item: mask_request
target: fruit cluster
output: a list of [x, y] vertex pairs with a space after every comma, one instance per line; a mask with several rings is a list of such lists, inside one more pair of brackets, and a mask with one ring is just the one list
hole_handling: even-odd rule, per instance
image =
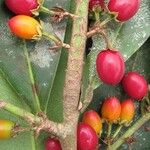
[[106, 99], [105, 99], [101, 107], [101, 118], [100, 116], [96, 111], [92, 110], [90, 110], [84, 113], [82, 119], [82, 121], [78, 126], [77, 136], [78, 150], [86, 150], [86, 147], [88, 147], [88, 150], [95, 150], [97, 147], [98, 149], [98, 137], [100, 137], [102, 130], [102, 123], [105, 121], [110, 124], [117, 123], [122, 124], [126, 126], [126, 125], [130, 124], [134, 116], [135, 112], [135, 107], [132, 99], [127, 99], [120, 103], [120, 101], [115, 97], [110, 97]]
[[40, 23], [35, 19], [32, 16], [31, 18], [32, 12], [32, 11], [38, 8], [40, 4], [39, 4], [37, 0], [5, 0], [5, 3], [9, 10], [10, 10], [15, 14], [18, 16], [12, 17], [9, 21], [9, 27], [12, 33], [19, 37], [23, 39], [34, 39], [40, 36], [42, 31]]
[[[81, 150], [85, 150], [85, 144], [89, 149], [90, 150], [95, 150], [98, 145], [98, 136], [96, 135], [100, 135], [102, 131], [102, 122], [105, 121], [109, 124], [118, 123], [121, 125], [128, 126], [132, 121], [134, 117], [135, 111], [135, 106], [133, 100], [134, 99], [125, 99], [124, 101], [120, 102], [120, 100], [115, 97], [109, 97], [104, 100], [104, 101], [101, 107], [101, 114], [102, 120], [100, 117], [98, 113], [93, 110], [88, 111], [83, 114], [82, 122], [78, 126], [78, 149]], [[121, 67], [115, 67], [117, 68], [121, 68], [121, 74], [116, 78], [111, 77], [108, 72], [105, 74], [105, 70], [107, 70], [107, 66], [111, 66], [112, 67], [108, 68], [113, 70], [113, 72], [115, 76], [116, 72], [114, 65], [119, 65], [115, 63], [123, 64], [123, 61], [117, 51], [115, 51], [105, 50], [98, 55], [98, 59], [102, 59], [101, 61], [97, 61], [101, 63], [102, 71], [100, 70], [105, 76], [104, 75], [102, 80], [106, 83], [106, 81], [110, 84], [119, 83], [123, 76], [124, 68], [123, 70], [121, 65]], [[144, 97], [147, 93], [148, 86], [146, 81], [143, 76], [142, 76], [135, 72], [128, 72], [124, 77], [122, 81], [123, 86], [128, 95], [135, 99], [139, 99], [139, 100]], [[112, 78], [113, 82], [110, 82]], [[104, 80], [105, 77], [106, 80]], [[114, 60], [112, 59], [115, 58]], [[105, 67], [102, 66], [104, 65]]]
[[124, 75], [125, 70], [125, 66], [123, 58], [119, 52], [120, 51], [114, 50], [102, 50], [98, 55], [96, 61], [96, 66], [97, 72], [99, 77], [104, 83], [112, 85], [116, 85], [121, 82], [122, 82], [123, 87], [125, 92], [132, 98], [134, 99], [141, 100], [147, 94], [148, 90], [148, 86], [147, 82], [143, 76], [136, 72], [129, 72]]

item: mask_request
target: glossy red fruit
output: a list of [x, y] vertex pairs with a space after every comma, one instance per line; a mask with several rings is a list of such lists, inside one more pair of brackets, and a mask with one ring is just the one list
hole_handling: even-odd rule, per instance
[[16, 16], [11, 18], [8, 23], [9, 25], [9, 27], [12, 33], [21, 38], [26, 39], [32, 39], [38, 36], [40, 36], [41, 27], [39, 22], [33, 18], [29, 16], [23, 15], [18, 15]]
[[129, 99], [124, 100], [121, 104], [121, 109], [120, 120], [121, 122], [126, 124], [130, 123], [133, 119], [135, 112], [135, 108], [133, 100]]
[[38, 4], [37, 0], [5, 0], [5, 3], [6, 5], [9, 9], [10, 10], [14, 13], [18, 15], [32, 15], [32, 11], [31, 13], [32, 10], [37, 8], [39, 4]]
[[128, 20], [134, 16], [137, 12], [140, 6], [140, 0], [110, 0], [108, 4], [108, 8], [110, 12], [114, 12], [117, 13], [117, 18], [115, 18], [119, 21], [123, 22]]
[[78, 124], [77, 135], [77, 149], [80, 150], [95, 150], [98, 144], [98, 138], [96, 134], [96, 133], [93, 128], [92, 128], [88, 125], [84, 123], [80, 123]]
[[119, 100], [115, 97], [110, 97], [105, 100], [104, 101], [102, 105], [101, 112], [102, 118], [107, 121], [111, 123], [114, 123], [118, 121], [120, 116], [121, 110], [121, 105]]
[[143, 76], [136, 72], [130, 72], [126, 74], [123, 79], [122, 84], [125, 91], [128, 95], [134, 99], [138, 99], [139, 100], [141, 99], [147, 94], [148, 90], [148, 86], [147, 82]]
[[104, 83], [112, 85], [116, 85], [117, 84], [121, 81], [125, 71], [125, 66], [123, 58], [121, 54], [117, 51], [110, 50], [108, 49], [109, 50], [104, 50], [99, 53], [96, 60], [96, 66], [97, 72], [99, 77]]
[[89, 3], [89, 10], [92, 11], [95, 9], [93, 8], [99, 7], [100, 9], [104, 8], [104, 0], [90, 0]]
[[83, 114], [82, 122], [89, 125], [94, 129], [97, 134], [100, 134], [102, 129], [102, 121], [100, 117], [96, 111], [92, 110], [88, 111]]
[[62, 150], [61, 145], [58, 139], [54, 138], [48, 138], [47, 140], [46, 138], [45, 145], [45, 150]]

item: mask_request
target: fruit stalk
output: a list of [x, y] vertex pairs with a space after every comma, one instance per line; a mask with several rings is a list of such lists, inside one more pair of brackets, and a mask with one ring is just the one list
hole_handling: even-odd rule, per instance
[[118, 139], [115, 143], [110, 146], [110, 150], [113, 150], [119, 148], [125, 141], [125, 139], [129, 137], [137, 130], [144, 124], [149, 120], [150, 120], [150, 113], [149, 112], [147, 113], [143, 116], [131, 127]]
[[108, 123], [108, 129], [107, 134], [108, 146], [108, 150], [110, 149], [111, 139], [111, 135], [112, 127], [112, 123]]
[[108, 127], [107, 138], [110, 138], [111, 133], [112, 129], [112, 123], [108, 123]]
[[68, 150], [73, 149], [71, 150], [76, 150], [76, 138], [76, 130], [78, 119], [79, 112], [77, 111], [80, 96], [81, 86], [82, 72], [83, 74], [84, 55], [86, 40], [87, 27], [88, 9], [88, 0], [72, 0], [72, 5], [74, 5], [74, 10], [73, 12], [76, 17], [77, 15], [77, 17], [73, 19], [72, 33], [70, 45], [71, 47], [68, 52], [68, 58], [66, 74], [64, 88], [64, 96], [63, 94], [64, 100], [64, 121], [72, 124], [71, 131], [67, 137], [63, 140], [63, 149]]
[[[104, 33], [103, 29], [104, 31], [104, 26], [113, 19], [111, 18], [107, 18], [107, 19], [101, 22], [95, 22], [95, 26], [88, 32], [87, 31], [87, 36], [88, 38], [98, 34], [100, 34], [104, 35], [106, 33]], [[105, 35], [105, 36], [106, 36], [107, 35]], [[105, 37], [104, 36], [104, 38], [105, 38]]]
[[124, 125], [120, 125], [116, 130], [112, 137], [112, 139], [116, 139], [115, 138], [120, 132], [123, 126]]
[[71, 48], [69, 47], [71, 46], [67, 44], [62, 42], [56, 35], [52, 35], [45, 32], [42, 33], [42, 34], [44, 38], [48, 39], [48, 40], [52, 41], [57, 45], [55, 46], [59, 48], [63, 47], [67, 49]]

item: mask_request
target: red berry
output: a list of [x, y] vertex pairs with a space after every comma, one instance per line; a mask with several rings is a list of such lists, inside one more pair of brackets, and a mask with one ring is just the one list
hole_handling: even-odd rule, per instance
[[136, 72], [130, 72], [128, 73], [124, 76], [124, 77], [122, 82], [123, 86], [124, 89], [127, 94], [134, 99], [141, 99], [147, 94], [148, 90], [148, 86], [147, 82], [143, 76]]
[[100, 117], [96, 111], [92, 110], [85, 112], [82, 119], [82, 122], [89, 125], [94, 129], [97, 134], [101, 134], [100, 133], [102, 129], [102, 122]]
[[90, 0], [89, 3], [89, 10], [91, 11], [95, 10], [93, 9], [97, 7], [101, 8], [99, 9], [104, 8], [104, 0]]
[[120, 120], [122, 123], [126, 123], [127, 124], [131, 122], [134, 116], [135, 112], [135, 107], [133, 101], [134, 100], [128, 99], [124, 100], [121, 104], [121, 109]]
[[58, 139], [52, 138], [48, 138], [45, 142], [45, 150], [62, 150], [61, 145]]
[[104, 101], [102, 105], [101, 112], [102, 118], [111, 123], [114, 123], [118, 121], [120, 116], [121, 110], [121, 105], [119, 100], [115, 97], [110, 97], [105, 100]]
[[133, 17], [137, 12], [140, 6], [140, 0], [110, 0], [108, 4], [108, 8], [110, 12], [115, 12], [117, 14], [117, 18], [116, 18], [117, 20], [122, 22], [125, 21], [126, 21]]
[[99, 78], [105, 83], [112, 85], [116, 85], [117, 84], [121, 81], [124, 74], [125, 68], [125, 66], [123, 58], [119, 52], [117, 51], [110, 50], [108, 49], [109, 50], [104, 50], [99, 53], [97, 57], [96, 63], [96, 67]]
[[21, 15], [32, 15], [32, 12], [30, 12], [34, 9], [38, 8], [38, 4], [39, 5], [37, 1], [38, 0], [5, 0], [5, 2], [6, 4], [9, 9], [10, 10], [16, 14]]
[[98, 144], [98, 138], [96, 134], [96, 133], [93, 128], [92, 128], [88, 125], [84, 123], [79, 123], [77, 131], [77, 146], [78, 148], [76, 149], [81, 150], [95, 150]]

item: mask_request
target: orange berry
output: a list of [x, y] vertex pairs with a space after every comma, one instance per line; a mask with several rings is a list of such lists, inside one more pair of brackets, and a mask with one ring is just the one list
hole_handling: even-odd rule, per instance
[[14, 123], [10, 121], [6, 120], [0, 120], [0, 139], [7, 139], [11, 138], [12, 134], [12, 130], [14, 126]]
[[104, 101], [102, 105], [101, 111], [102, 117], [103, 119], [111, 123], [114, 123], [118, 121], [120, 116], [121, 110], [121, 105], [119, 100], [115, 97], [110, 97], [105, 100]]
[[135, 112], [135, 107], [133, 101], [131, 99], [128, 99], [124, 100], [121, 104], [121, 108], [120, 121], [123, 123], [127, 123], [127, 124], [131, 122], [134, 116]]
[[41, 34], [41, 27], [39, 22], [33, 18], [29, 16], [23, 15], [18, 15], [10, 19], [8, 24], [9, 24], [10, 29], [12, 33], [21, 38], [26, 39], [32, 39], [39, 36], [40, 38]]
[[102, 122], [100, 117], [96, 111], [92, 110], [85, 112], [82, 119], [82, 122], [89, 125], [94, 129], [97, 134], [101, 134], [100, 133], [102, 129]]

